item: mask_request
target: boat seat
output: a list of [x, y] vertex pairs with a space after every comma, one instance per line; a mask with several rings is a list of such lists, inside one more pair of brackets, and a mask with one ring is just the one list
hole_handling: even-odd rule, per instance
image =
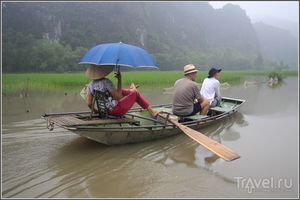
[[230, 108], [226, 108], [217, 106], [217, 107], [208, 108], [210, 109], [208, 110], [219, 112], [227, 112], [231, 110]]
[[[207, 115], [202, 115], [196, 114], [192, 116], [185, 117], [177, 116], [181, 119], [179, 120], [188, 121], [192, 121], [197, 120], [208, 117]], [[155, 108], [156, 110], [165, 112], [173, 114], [172, 113], [172, 108], [169, 108], [164, 107], [160, 108]]]
[[186, 118], [196, 120], [206, 118], [209, 116], [207, 115], [202, 115], [196, 114], [196, 115], [185, 117], [183, 118]]
[[139, 121], [133, 119], [125, 118], [107, 119], [99, 119], [85, 120], [79, 119], [74, 116], [60, 116], [58, 117], [50, 117], [49, 119], [50, 123], [52, 122], [58, 125], [63, 126], [71, 126], [88, 125], [107, 124], [119, 124], [126, 123], [139, 125]]
[[196, 114], [192, 116], [183, 117], [179, 117], [179, 118], [178, 122], [182, 123], [183, 122], [187, 122], [200, 120], [209, 117], [206, 115], [202, 115]]
[[236, 105], [235, 103], [225, 102], [221, 102], [221, 105], [219, 106], [213, 107], [208, 109], [215, 112], [219, 112], [223, 113], [224, 112], [228, 112], [232, 110]]

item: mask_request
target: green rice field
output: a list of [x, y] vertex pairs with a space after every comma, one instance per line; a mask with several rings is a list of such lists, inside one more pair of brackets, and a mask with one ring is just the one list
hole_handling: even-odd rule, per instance
[[[2, 93], [11, 93], [23, 91], [29, 92], [30, 91], [67, 91], [69, 92], [81, 90], [83, 86], [89, 83], [89, 79], [85, 76], [83, 72], [72, 72], [68, 73], [31, 73], [9, 74], [2, 74]], [[122, 72], [122, 83], [123, 87], [129, 86], [132, 82], [144, 88], [153, 88], [172, 87], [176, 80], [183, 77], [183, 72], [179, 71], [157, 71], [145, 72], [137, 71], [135, 72]], [[221, 73], [220, 82], [236, 83], [238, 83], [243, 80], [245, 76], [267, 76], [272, 71], [225, 71]], [[298, 76], [298, 71], [283, 71], [279, 73], [284, 77], [287, 76]], [[201, 83], [208, 74], [200, 71], [198, 74], [197, 82]], [[116, 84], [116, 79], [112, 73], [107, 77]]]

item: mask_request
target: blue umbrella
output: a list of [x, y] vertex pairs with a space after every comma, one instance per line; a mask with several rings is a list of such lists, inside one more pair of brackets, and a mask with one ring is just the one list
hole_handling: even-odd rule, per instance
[[148, 53], [143, 49], [139, 47], [127, 44], [121, 42], [119, 43], [107, 43], [98, 45], [90, 49], [80, 60], [79, 64], [93, 64], [101, 66], [102, 65], [113, 65], [117, 66], [138, 67], [147, 67], [158, 68], [156, 63], [149, 53]]

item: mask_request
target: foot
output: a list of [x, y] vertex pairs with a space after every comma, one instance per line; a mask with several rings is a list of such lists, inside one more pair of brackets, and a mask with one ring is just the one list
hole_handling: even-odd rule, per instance
[[161, 111], [159, 111], [152, 109], [149, 105], [149, 108], [147, 109], [149, 113], [150, 113], [152, 117], [157, 117], [160, 112]]
[[160, 111], [154, 110], [153, 110], [152, 114], [151, 112], [152, 117], [157, 117], [159, 115]]
[[130, 88], [131, 91], [138, 91], [137, 88], [134, 83], [131, 83]]

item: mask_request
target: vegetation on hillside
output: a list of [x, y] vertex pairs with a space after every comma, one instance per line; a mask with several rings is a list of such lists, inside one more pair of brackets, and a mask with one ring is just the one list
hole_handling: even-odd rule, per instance
[[78, 71], [82, 69], [76, 65], [79, 60], [89, 48], [101, 43], [121, 41], [142, 47], [152, 54], [156, 58], [161, 70], [181, 70], [185, 64], [192, 63], [200, 67], [207, 68], [214, 66], [221, 66], [227, 69], [243, 69], [248, 70], [255, 69], [286, 68], [286, 62], [275, 62], [266, 58], [260, 44], [257, 34], [244, 10], [237, 6], [229, 4], [220, 9], [214, 9], [206, 2], [4, 2], [3, 9], [2, 56], [3, 60], [2, 65], [3, 72], [55, 72]]

